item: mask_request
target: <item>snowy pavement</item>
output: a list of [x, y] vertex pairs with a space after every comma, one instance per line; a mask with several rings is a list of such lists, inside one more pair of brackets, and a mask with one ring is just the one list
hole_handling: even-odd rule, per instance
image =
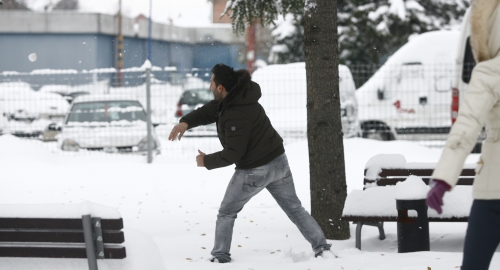
[[[329, 241], [339, 258], [315, 258], [310, 246], [268, 193], [264, 191], [249, 202], [238, 216], [235, 226], [231, 253], [234, 261], [225, 265], [214, 264], [207, 261], [213, 242], [217, 210], [234, 167], [229, 167], [211, 171], [196, 167], [195, 158], [197, 151], [217, 147], [217, 139], [198, 141], [194, 139], [177, 142], [167, 142], [169, 151], [156, 156], [153, 164], [146, 164], [146, 157], [91, 153], [64, 155], [38, 141], [27, 141], [6, 135], [0, 137], [0, 177], [2, 184], [0, 191], [0, 204], [14, 204], [77, 203], [88, 201], [116, 208], [124, 220], [127, 259], [99, 261], [99, 269], [263, 269], [368, 269], [372, 270], [421, 269], [458, 269], [461, 263], [463, 243], [466, 223], [430, 223], [431, 252], [397, 254], [396, 223], [385, 223], [387, 239], [379, 241], [376, 227], [364, 227], [362, 238], [362, 252], [354, 248], [354, 237], [355, 225], [351, 225], [351, 239], [343, 241]], [[356, 138], [344, 140], [348, 191], [362, 188], [364, 166], [370, 157], [380, 153], [405, 155], [407, 162], [437, 162], [441, 150], [434, 148], [428, 148], [415, 143], [398, 141], [382, 142]], [[303, 140], [285, 145], [294, 178], [298, 195], [306, 209], [310, 209], [307, 142]], [[0, 269], [88, 269], [85, 260], [71, 259], [36, 259], [0, 258]], [[490, 269], [500, 269], [500, 258], [496, 252]], [[475, 163], [479, 155], [471, 155], [466, 162]]]

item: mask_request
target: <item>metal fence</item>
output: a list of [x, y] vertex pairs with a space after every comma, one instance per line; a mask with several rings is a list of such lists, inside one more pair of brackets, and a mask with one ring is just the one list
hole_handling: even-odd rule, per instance
[[[167, 70], [153, 67], [150, 74], [149, 99], [146, 69], [131, 69], [118, 74], [113, 70], [96, 70], [83, 72], [40, 70], [28, 74], [9, 72], [0, 75], [0, 132], [28, 139], [61, 155], [104, 154], [146, 154], [149, 141], [153, 153], [172, 157], [196, 155], [198, 149], [210, 154], [221, 149], [216, 133], [215, 124], [188, 131], [180, 142], [169, 142], [167, 137], [172, 127], [178, 122], [179, 118], [212, 99], [212, 95], [209, 89], [210, 70]], [[455, 65], [423, 65], [419, 62], [395, 66], [384, 66], [378, 69], [371, 66], [339, 66], [341, 109], [341, 119], [345, 138], [362, 137], [383, 140], [413, 140], [429, 146], [442, 146], [451, 127], [452, 86], [457, 83]], [[261, 67], [252, 74], [252, 79], [261, 85], [262, 93], [260, 101], [275, 127], [287, 143], [306, 138], [307, 123], [306, 100], [307, 93], [305, 63]], [[149, 104], [151, 125], [148, 125], [148, 104]], [[150, 127], [152, 139], [148, 140], [148, 127]]]

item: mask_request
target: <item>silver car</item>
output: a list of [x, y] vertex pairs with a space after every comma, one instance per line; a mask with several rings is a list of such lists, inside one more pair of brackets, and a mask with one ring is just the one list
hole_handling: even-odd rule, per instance
[[[110, 153], [134, 153], [145, 154], [147, 151], [147, 116], [143, 107], [139, 101], [132, 99], [120, 99], [119, 97], [105, 96], [86, 95], [77, 98], [73, 102], [70, 111], [65, 120], [61, 132], [57, 137], [58, 143], [61, 150], [68, 151], [77, 151], [81, 150], [98, 151], [102, 151]], [[152, 149], [159, 154], [160, 144], [152, 127], [153, 135]]]

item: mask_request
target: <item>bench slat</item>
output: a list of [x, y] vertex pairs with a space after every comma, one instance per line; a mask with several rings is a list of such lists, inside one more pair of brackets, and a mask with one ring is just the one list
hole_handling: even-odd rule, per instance
[[[51, 258], [87, 258], [86, 251], [85, 247], [78, 248], [70, 247], [16, 247], [0, 246], [0, 257], [28, 257]], [[126, 254], [125, 247], [104, 247], [105, 259], [121, 259], [126, 258]]]
[[[364, 185], [371, 183], [377, 183], [377, 186], [388, 186], [395, 185], [399, 182], [405, 181], [407, 179], [405, 178], [380, 178], [382, 179], [374, 180], [364, 179]], [[473, 185], [474, 179], [475, 178], [462, 178], [462, 177], [458, 179], [457, 185]], [[422, 177], [422, 180], [428, 185], [430, 178], [426, 178]]]
[[[431, 176], [434, 170], [435, 169], [400, 169], [382, 168], [382, 172], [378, 173], [380, 177], [395, 176], [407, 176], [411, 175], [422, 176]], [[460, 175], [463, 176], [475, 176], [475, 169], [467, 168], [463, 169]], [[364, 170], [364, 175], [366, 175], [367, 169]]]
[[[17, 231], [8, 230], [10, 231], [0, 230], [0, 242], [29, 242], [62, 243], [85, 243], [84, 235], [83, 231], [74, 230], [74, 231], [63, 230], [57, 231], [26, 230]], [[119, 244], [124, 242], [124, 233], [121, 231], [103, 231], [103, 242], [108, 243]]]
[[[82, 219], [45, 219], [31, 218], [0, 218], [0, 229], [55, 229], [78, 230], [83, 230]], [[120, 219], [101, 219], [101, 222], [103, 230], [119, 230], [123, 229], [123, 221], [120, 217]]]

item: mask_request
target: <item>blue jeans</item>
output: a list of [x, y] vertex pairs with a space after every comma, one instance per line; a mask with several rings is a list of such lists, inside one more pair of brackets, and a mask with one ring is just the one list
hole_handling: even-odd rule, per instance
[[476, 199], [473, 203], [469, 218], [467, 231], [465, 239], [463, 260], [461, 268], [463, 270], [485, 270], [489, 269], [489, 266], [494, 253], [500, 242], [500, 200], [480, 200]]
[[238, 214], [249, 200], [265, 188], [270, 192], [279, 205], [291, 220], [298, 228], [302, 234], [311, 245], [314, 251], [317, 252], [330, 248], [331, 244], [327, 244], [323, 231], [317, 223], [302, 206], [296, 194], [292, 176], [286, 155], [282, 154], [267, 164], [256, 168], [242, 170], [236, 170], [229, 183], [217, 217], [214, 248], [211, 253], [215, 258], [230, 260], [230, 250], [232, 238], [234, 222]]

